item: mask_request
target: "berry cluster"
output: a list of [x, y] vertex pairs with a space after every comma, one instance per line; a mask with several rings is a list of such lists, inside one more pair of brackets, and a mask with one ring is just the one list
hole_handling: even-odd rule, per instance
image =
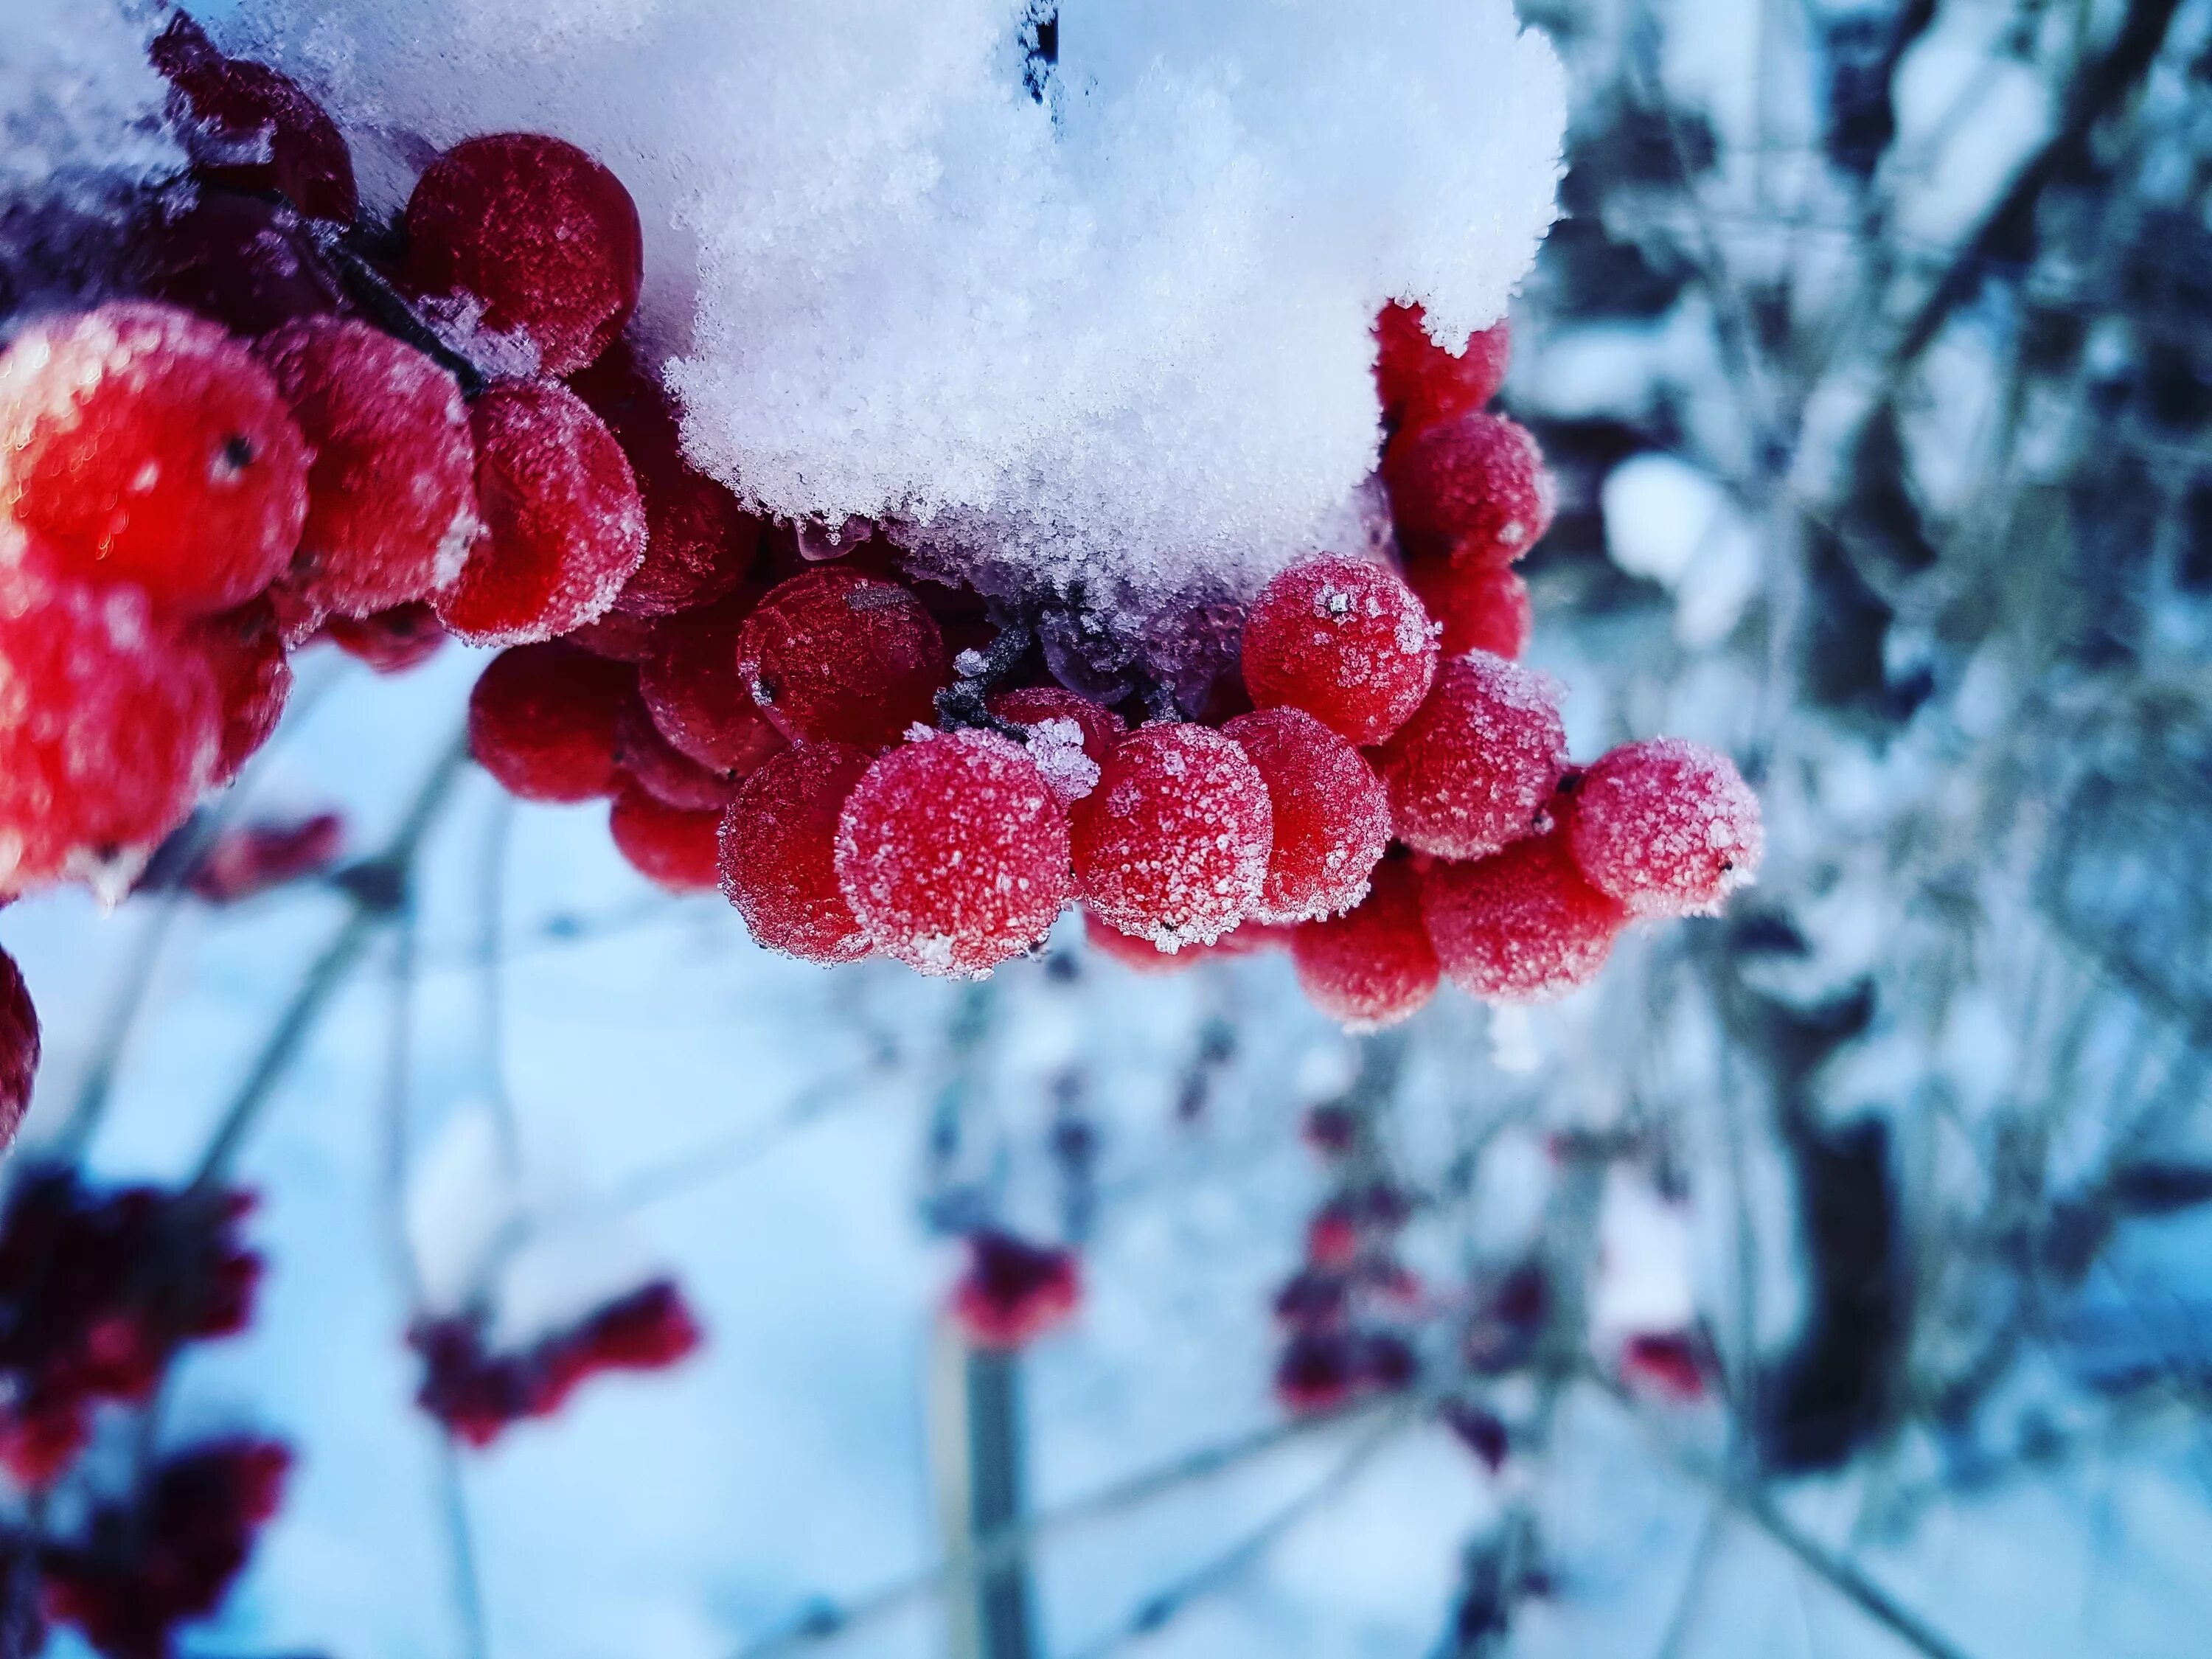
[[1056, 1247], [1035, 1245], [1000, 1231], [981, 1230], [966, 1238], [967, 1263], [950, 1300], [951, 1315], [972, 1343], [983, 1347], [1006, 1349], [1020, 1347], [1066, 1322], [1079, 1306], [1082, 1292], [1079, 1263], [1073, 1252]]

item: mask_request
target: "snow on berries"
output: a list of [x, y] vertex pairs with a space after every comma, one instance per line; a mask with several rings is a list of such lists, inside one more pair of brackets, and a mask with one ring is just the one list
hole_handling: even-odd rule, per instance
[[1556, 509], [1556, 489], [1533, 434], [1507, 416], [1476, 411], [1419, 429], [1403, 429], [1387, 447], [1381, 468], [1401, 544], [1413, 556], [1447, 555], [1458, 562], [1507, 563], [1522, 557], [1549, 527]]
[[40, 1023], [23, 975], [12, 957], [0, 949], [0, 1152], [10, 1146], [28, 1109], [40, 1058], [41, 1041]]
[[1551, 681], [1502, 658], [1478, 651], [1446, 660], [1426, 702], [1377, 755], [1377, 769], [1389, 788], [1397, 836], [1415, 850], [1449, 859], [1479, 859], [1534, 830], [1567, 765], [1566, 738]]
[[1301, 708], [1358, 744], [1371, 744], [1387, 739], [1420, 706], [1437, 670], [1437, 650], [1429, 617], [1414, 593], [1395, 573], [1370, 560], [1326, 555], [1295, 565], [1270, 581], [1252, 604], [1245, 620], [1242, 659], [1244, 681], [1256, 706]]
[[823, 743], [791, 748], [762, 763], [741, 785], [722, 819], [720, 846], [721, 890], [743, 917], [756, 942], [811, 963], [830, 963], [856, 960], [868, 954], [872, 945], [841, 885], [836, 865], [841, 813], [847, 798], [871, 765], [872, 756], [853, 745]]
[[471, 754], [506, 789], [524, 799], [574, 803], [605, 795], [615, 787], [618, 722], [625, 699], [635, 688], [630, 672], [558, 641], [510, 648], [491, 661], [471, 692], [467, 725]]
[[1079, 1307], [1082, 1292], [1079, 1263], [1073, 1252], [1060, 1248], [1033, 1244], [1002, 1231], [983, 1229], [968, 1237], [968, 1263], [952, 1293], [951, 1313], [971, 1342], [988, 1348], [1012, 1349], [1025, 1346], [1065, 1323]]
[[1589, 881], [1642, 917], [1717, 914], [1728, 895], [1753, 879], [1764, 851], [1764, 828], [1758, 800], [1727, 757], [1683, 739], [1661, 738], [1615, 748], [1583, 772], [1573, 793], [1568, 817], [1572, 855]]
[[1436, 863], [1421, 878], [1421, 901], [1429, 933], [1444, 975], [1468, 994], [1486, 1000], [1511, 1003], [1540, 1001], [1558, 996], [1589, 981], [1602, 965], [1629, 915], [1618, 902], [1589, 884], [1577, 866], [1560, 833], [1555, 831], [1521, 840], [1489, 857], [1473, 861]]
[[911, 588], [834, 565], [803, 572], [773, 587], [744, 623], [738, 642], [738, 672], [767, 717], [793, 741], [829, 741], [880, 750], [915, 724], [932, 719], [935, 693], [948, 679], [945, 646], [939, 625]]
[[1301, 987], [1315, 1006], [1355, 1030], [1376, 1030], [1407, 1018], [1431, 1000], [1440, 981], [1440, 967], [1422, 912], [1419, 878], [1410, 860], [1401, 858], [1386, 860], [1374, 871], [1370, 893], [1356, 908], [1341, 915], [1304, 924], [1293, 932], [1289, 946]]
[[1430, 337], [1425, 307], [1394, 302], [1383, 308], [1376, 321], [1376, 384], [1384, 420], [1395, 431], [1416, 431], [1483, 408], [1496, 394], [1505, 378], [1510, 354], [1510, 325], [1502, 321], [1467, 338], [1461, 350], [1449, 350]]
[[1059, 686], [1021, 687], [993, 694], [987, 702], [989, 712], [1025, 730], [1028, 747], [1055, 792], [1064, 800], [1079, 799], [1095, 787], [1106, 757], [1127, 730], [1126, 723], [1109, 708]]
[[183, 118], [179, 123], [200, 180], [243, 193], [276, 192], [310, 217], [343, 222], [354, 220], [360, 203], [347, 144], [333, 120], [294, 80], [263, 63], [225, 57], [187, 15], [175, 11], [149, 51], [153, 64], [172, 84]]
[[1348, 740], [1299, 708], [1264, 709], [1228, 720], [1221, 731], [1241, 746], [1263, 775], [1273, 807], [1273, 839], [1267, 872], [1254, 915], [1263, 922], [1285, 924], [1337, 915], [1358, 904], [1368, 890], [1369, 876], [1385, 851], [1392, 836], [1389, 796], [1367, 762]]

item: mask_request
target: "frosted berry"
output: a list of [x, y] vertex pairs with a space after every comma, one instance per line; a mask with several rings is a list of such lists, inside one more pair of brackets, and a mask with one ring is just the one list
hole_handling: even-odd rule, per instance
[[1369, 878], [1392, 837], [1388, 793], [1364, 757], [1349, 741], [1299, 708], [1262, 709], [1232, 720], [1220, 729], [1251, 757], [1267, 784], [1273, 808], [1273, 842], [1266, 880], [1254, 914], [1261, 921], [1285, 924], [1340, 914], [1358, 903], [1367, 891]]
[[737, 641], [749, 608], [749, 595], [741, 593], [728, 600], [666, 620], [657, 629], [655, 647], [641, 669], [641, 690], [658, 730], [677, 750], [708, 769], [742, 778], [783, 748], [787, 741], [758, 705], [738, 671]]
[[1505, 379], [1510, 355], [1510, 329], [1505, 321], [1474, 333], [1458, 354], [1434, 343], [1427, 331], [1424, 307], [1394, 302], [1382, 309], [1376, 324], [1377, 352], [1376, 378], [1383, 418], [1393, 428], [1415, 430], [1481, 409], [1494, 397]]
[[1028, 731], [1030, 750], [1057, 794], [1066, 802], [1079, 799], [1095, 787], [1107, 754], [1126, 732], [1126, 723], [1112, 709], [1056, 685], [1002, 690], [988, 698], [988, 711]]
[[1401, 544], [1411, 556], [1432, 556], [1445, 553], [1462, 562], [1507, 563], [1523, 556], [1549, 528], [1556, 508], [1555, 486], [1532, 434], [1508, 417], [1477, 412], [1397, 436], [1385, 449], [1382, 470]]
[[1184, 944], [1170, 951], [1147, 939], [1127, 934], [1086, 911], [1084, 917], [1086, 940], [1091, 946], [1121, 964], [1146, 975], [1167, 975], [1183, 971], [1208, 960], [1254, 955], [1287, 941], [1288, 930], [1249, 920], [1210, 944]]
[[1377, 768], [1389, 792], [1397, 836], [1413, 848], [1446, 859], [1480, 858], [1534, 830], [1566, 765], [1566, 738], [1551, 681], [1502, 658], [1477, 651], [1445, 661], [1427, 702], [1376, 755]]
[[143, 223], [132, 253], [137, 283], [149, 295], [220, 323], [234, 334], [251, 338], [297, 319], [337, 313], [343, 307], [341, 285], [305, 222], [278, 201], [221, 192], [198, 191], [167, 197]]
[[262, 63], [225, 57], [188, 16], [177, 12], [149, 51], [155, 67], [171, 82], [184, 106], [183, 137], [199, 179], [242, 192], [278, 191], [302, 213], [321, 219], [350, 222], [359, 208], [354, 171], [343, 137], [323, 108], [290, 78]]
[[1374, 872], [1371, 891], [1359, 907], [1341, 916], [1305, 924], [1292, 933], [1290, 949], [1302, 989], [1316, 1007], [1356, 1031], [1380, 1030], [1411, 1016], [1431, 999], [1440, 981], [1440, 967], [1422, 915], [1419, 879], [1411, 862], [1402, 858], [1386, 860]]
[[636, 307], [642, 273], [641, 228], [634, 199], [610, 170], [572, 143], [539, 134], [506, 133], [469, 138], [443, 154], [422, 174], [404, 210], [408, 282], [425, 295], [463, 297], [482, 306], [481, 326], [494, 333], [521, 336], [535, 347], [544, 374], [565, 376], [589, 365], [614, 342]]
[[653, 657], [659, 646], [659, 629], [654, 620], [612, 611], [562, 636], [569, 642], [607, 659], [641, 665]]
[[200, 653], [210, 671], [218, 702], [221, 723], [217, 757], [209, 782], [216, 786], [228, 783], [274, 732], [291, 690], [293, 677], [274, 605], [264, 597], [237, 610], [196, 621], [184, 630], [185, 641]]
[[212, 324], [165, 306], [131, 301], [32, 324], [0, 356], [0, 507], [42, 538], [66, 574], [83, 580], [137, 582], [161, 605], [204, 614], [237, 606], [269, 586], [291, 556], [305, 513], [308, 453], [271, 380], [245, 348]]
[[548, 382], [514, 382], [494, 386], [471, 405], [471, 425], [475, 443], [477, 511], [485, 528], [459, 575], [433, 601], [447, 629], [472, 644], [506, 645], [550, 640], [605, 614], [645, 556], [647, 522], [629, 465], [606, 426], [573, 392]]
[[1036, 1246], [1003, 1232], [986, 1230], [968, 1239], [969, 1262], [952, 1297], [952, 1314], [972, 1342], [988, 1347], [1012, 1349], [1036, 1340], [1070, 1319], [1082, 1299], [1079, 1263], [1072, 1252], [1057, 1248]]
[[202, 657], [151, 613], [143, 594], [133, 588], [33, 583], [12, 576], [0, 579], [0, 890], [18, 891], [67, 875], [97, 876], [121, 854], [156, 842], [187, 815], [216, 761], [221, 720], [213, 679]]
[[1487, 562], [1455, 562], [1444, 557], [1410, 560], [1405, 576], [1441, 629], [1440, 646], [1447, 657], [1479, 650], [1516, 659], [1524, 653], [1533, 629], [1533, 613], [1526, 582], [1510, 566]]
[[41, 1044], [40, 1022], [19, 966], [7, 952], [0, 950], [0, 1151], [11, 1146], [29, 1105], [34, 1079], [40, 1065]]
[[1557, 832], [1521, 841], [1479, 862], [1434, 864], [1422, 877], [1422, 908], [1442, 970], [1461, 988], [1477, 997], [1500, 1002], [1531, 1002], [1558, 996], [1590, 980], [1602, 965], [1628, 915], [1621, 906], [1584, 880]]
[[1021, 746], [996, 733], [970, 729], [931, 736], [893, 750], [875, 762], [843, 805], [837, 842], [836, 868], [842, 890], [877, 951], [927, 974], [975, 977], [1039, 943], [1073, 894], [1066, 811], [1036, 763]]
[[1330, 554], [1303, 562], [1273, 577], [1254, 602], [1244, 622], [1243, 674], [1255, 706], [1301, 708], [1359, 745], [1373, 744], [1389, 737], [1420, 706], [1436, 671], [1437, 650], [1429, 617], [1413, 592], [1394, 573], [1373, 561]]
[[846, 799], [871, 763], [871, 755], [848, 744], [823, 744], [792, 748], [768, 760], [744, 781], [723, 817], [720, 848], [722, 891], [741, 914], [754, 939], [763, 945], [810, 961], [826, 963], [855, 961], [869, 953], [869, 941], [840, 886], [835, 862], [840, 813]]
[[621, 708], [634, 684], [630, 672], [558, 641], [515, 647], [502, 653], [488, 665], [471, 693], [467, 723], [474, 758], [509, 792], [526, 800], [571, 803], [605, 795], [615, 787], [617, 728]]
[[834, 741], [876, 750], [897, 740], [911, 726], [933, 720], [934, 692], [947, 682], [945, 647], [938, 623], [908, 588], [839, 565], [805, 570], [773, 587], [744, 623], [738, 636], [738, 672], [770, 720], [793, 741]]
[[1639, 915], [1673, 916], [1717, 913], [1729, 893], [1753, 879], [1765, 849], [1759, 802], [1727, 757], [1684, 739], [1661, 738], [1615, 748], [1582, 775], [1568, 814], [1571, 849], [1577, 863], [1591, 882]]
[[343, 652], [382, 675], [398, 674], [416, 667], [434, 654], [448, 637], [432, 605], [416, 601], [380, 611], [364, 618], [330, 617], [320, 632]]
[[756, 561], [760, 542], [760, 525], [722, 484], [690, 465], [683, 454], [679, 422], [665, 392], [639, 363], [629, 342], [618, 340], [598, 362], [573, 377], [570, 386], [608, 425], [629, 459], [645, 507], [648, 528], [647, 557], [617, 596], [615, 611], [649, 618], [688, 611], [725, 598], [735, 589]]
[[659, 732], [641, 696], [634, 692], [624, 702], [617, 721], [617, 763], [624, 775], [664, 805], [689, 811], [711, 811], [718, 816], [734, 794], [738, 780], [732, 773], [708, 769], [675, 749]]
[[722, 817], [721, 809], [687, 810], [668, 805], [638, 785], [626, 781], [617, 787], [611, 813], [610, 830], [616, 848], [636, 871], [665, 889], [676, 892], [713, 891], [720, 885], [719, 833]]
[[453, 376], [418, 350], [362, 322], [318, 317], [291, 323], [258, 344], [255, 353], [271, 373], [313, 453], [307, 482], [307, 512], [286, 584], [333, 614], [358, 617], [425, 598], [458, 576], [477, 530], [474, 485], [475, 456], [466, 410]]
[[1109, 926], [1164, 948], [1213, 942], [1249, 915], [1263, 890], [1273, 836], [1273, 813], [1265, 781], [1255, 763], [1232, 739], [1210, 728], [1187, 724], [1146, 726], [1123, 739], [1107, 758], [1097, 787], [1072, 807], [1074, 866], [1079, 892], [1087, 906]]

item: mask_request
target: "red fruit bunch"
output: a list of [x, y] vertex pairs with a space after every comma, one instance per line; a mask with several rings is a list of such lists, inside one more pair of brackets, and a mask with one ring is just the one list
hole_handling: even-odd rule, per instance
[[1274, 1315], [1285, 1336], [1274, 1376], [1274, 1393], [1285, 1408], [1298, 1415], [1334, 1410], [1360, 1396], [1405, 1389], [1415, 1380], [1420, 1369], [1410, 1331], [1423, 1306], [1423, 1286], [1395, 1255], [1397, 1237], [1412, 1212], [1403, 1194], [1383, 1176], [1364, 1118], [1346, 1109], [1329, 1106], [1310, 1115], [1304, 1138], [1335, 1176], [1334, 1188], [1308, 1222], [1305, 1260], [1275, 1294]]
[[1007, 1232], [986, 1229], [967, 1237], [967, 1264], [951, 1294], [951, 1313], [972, 1343], [986, 1347], [1012, 1349], [1024, 1346], [1068, 1322], [1080, 1304], [1082, 1291], [1079, 1264], [1073, 1252], [1064, 1249], [1031, 1244]]

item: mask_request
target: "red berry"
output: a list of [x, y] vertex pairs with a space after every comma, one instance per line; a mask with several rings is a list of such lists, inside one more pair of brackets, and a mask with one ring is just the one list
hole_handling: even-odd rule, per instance
[[1264, 709], [1233, 719], [1220, 729], [1250, 757], [1266, 781], [1273, 812], [1273, 843], [1266, 881], [1254, 915], [1265, 922], [1288, 924], [1342, 913], [1358, 902], [1367, 891], [1369, 877], [1392, 837], [1388, 793], [1358, 748], [1300, 708]]
[[1566, 765], [1566, 739], [1551, 681], [1502, 658], [1476, 652], [1446, 660], [1427, 702], [1376, 756], [1377, 769], [1389, 791], [1397, 836], [1416, 850], [1449, 859], [1480, 858], [1534, 830]]
[[246, 825], [222, 834], [193, 867], [185, 884], [197, 896], [216, 906], [236, 903], [283, 885], [325, 872], [336, 864], [344, 843], [344, 823], [338, 815], [325, 812], [293, 825]]
[[1509, 562], [1523, 556], [1550, 526], [1556, 507], [1555, 485], [1532, 434], [1508, 417], [1477, 412], [1396, 436], [1385, 449], [1382, 467], [1401, 544], [1413, 556], [1433, 556], [1446, 552], [1461, 562]]
[[298, 649], [317, 637], [329, 617], [326, 610], [293, 590], [281, 579], [264, 592], [263, 597], [271, 605], [282, 641], [288, 649]]
[[1086, 911], [1084, 917], [1086, 939], [1092, 948], [1142, 975], [1169, 975], [1186, 970], [1210, 959], [1250, 956], [1286, 941], [1287, 931], [1255, 921], [1248, 921], [1211, 944], [1186, 944], [1173, 951], [1165, 950], [1147, 939], [1127, 934]]
[[198, 620], [184, 629], [185, 641], [200, 653], [212, 674], [221, 718], [218, 756], [209, 782], [216, 787], [229, 782], [275, 731], [294, 682], [274, 605], [265, 596], [234, 611]]
[[1558, 833], [1526, 838], [1479, 862], [1436, 864], [1422, 878], [1422, 906], [1429, 933], [1444, 974], [1468, 994], [1497, 1002], [1548, 1000], [1585, 982], [1601, 969], [1628, 915], [1617, 902], [1589, 884], [1576, 867]]
[[0, 506], [42, 538], [66, 573], [83, 580], [137, 582], [161, 605], [203, 614], [237, 606], [267, 587], [290, 558], [304, 517], [308, 453], [269, 374], [217, 326], [164, 305], [118, 301], [89, 312], [32, 323], [0, 356]]
[[446, 628], [472, 644], [507, 645], [550, 640], [604, 615], [645, 556], [646, 515], [627, 461], [605, 425], [567, 388], [547, 382], [513, 382], [495, 386], [477, 400], [470, 412], [475, 445], [477, 507], [484, 529], [456, 580], [436, 594], [434, 603]]
[[618, 340], [597, 362], [574, 376], [570, 386], [605, 422], [629, 459], [645, 507], [648, 526], [647, 557], [616, 599], [616, 612], [648, 617], [673, 614], [712, 603], [731, 594], [756, 562], [762, 528], [722, 484], [690, 465], [684, 456], [677, 413], [659, 384], [640, 365], [628, 341]]
[[1381, 311], [1375, 331], [1378, 344], [1376, 376], [1383, 418], [1394, 428], [1416, 430], [1482, 408], [1495, 396], [1504, 379], [1510, 356], [1510, 332], [1506, 321], [1474, 333], [1457, 355], [1436, 343], [1427, 333], [1424, 307], [1393, 302]]
[[1074, 867], [1079, 896], [1106, 924], [1166, 949], [1218, 939], [1250, 914], [1263, 890], [1273, 837], [1273, 815], [1266, 783], [1255, 764], [1231, 738], [1193, 724], [1146, 726], [1124, 738], [1107, 758], [1097, 787], [1072, 807]]
[[709, 769], [677, 750], [659, 732], [641, 696], [634, 692], [625, 700], [617, 722], [617, 759], [618, 769], [641, 788], [667, 806], [688, 811], [712, 811], [718, 816], [734, 794], [738, 780], [731, 773]]
[[1421, 911], [1419, 883], [1410, 860], [1395, 858], [1376, 866], [1370, 895], [1359, 906], [1345, 915], [1300, 926], [1291, 936], [1291, 951], [1301, 987], [1316, 1007], [1355, 1030], [1376, 1030], [1409, 1017], [1431, 1000], [1439, 982], [1440, 969]]
[[1456, 562], [1442, 557], [1411, 560], [1405, 576], [1442, 630], [1440, 645], [1448, 658], [1480, 650], [1512, 659], [1524, 653], [1534, 624], [1528, 588], [1521, 575], [1509, 566], [1486, 562]]
[[1245, 623], [1243, 647], [1243, 678], [1256, 706], [1300, 708], [1360, 745], [1379, 743], [1398, 729], [1423, 702], [1436, 671], [1437, 650], [1431, 623], [1418, 598], [1394, 572], [1370, 560], [1328, 554], [1303, 562], [1273, 578], [1253, 603]]
[[1297, 1416], [1311, 1415], [1332, 1410], [1347, 1402], [1355, 1382], [1353, 1355], [1350, 1343], [1341, 1333], [1303, 1331], [1294, 1335], [1285, 1348], [1274, 1376], [1274, 1393], [1284, 1407]]
[[452, 375], [416, 349], [359, 321], [314, 317], [289, 324], [258, 344], [256, 354], [271, 372], [312, 451], [307, 517], [286, 585], [335, 614], [358, 617], [425, 598], [458, 575], [477, 530], [473, 481], [475, 457], [466, 410]]
[[329, 617], [320, 632], [345, 653], [384, 676], [399, 673], [418, 665], [434, 654], [448, 637], [434, 609], [428, 603], [416, 602], [397, 606], [363, 618]]
[[133, 254], [138, 281], [148, 295], [215, 321], [242, 337], [258, 336], [299, 318], [334, 313], [343, 307], [341, 286], [305, 222], [279, 202], [219, 192], [193, 191], [166, 197], [142, 227]]
[[424, 295], [463, 296], [482, 305], [481, 326], [496, 334], [521, 336], [536, 348], [543, 374], [564, 376], [588, 366], [614, 341], [636, 307], [642, 273], [641, 229], [635, 202], [612, 173], [578, 147], [544, 134], [507, 133], [469, 138], [441, 155], [422, 175], [404, 210], [407, 280]]
[[616, 610], [562, 636], [568, 641], [603, 658], [641, 666], [653, 656], [659, 646], [659, 629], [653, 620], [630, 615]]
[[0, 950], [0, 1151], [11, 1146], [28, 1108], [41, 1050], [40, 1030], [36, 1012], [20, 969], [8, 952]]
[[185, 106], [184, 139], [199, 179], [241, 192], [278, 191], [301, 212], [318, 218], [350, 222], [359, 212], [355, 176], [346, 143], [332, 119], [295, 81], [262, 63], [225, 57], [188, 16], [178, 12], [149, 50], [154, 66], [173, 84]]
[[934, 693], [946, 683], [945, 648], [937, 623], [910, 589], [840, 566], [804, 571], [772, 588], [746, 620], [738, 636], [738, 672], [772, 722], [793, 741], [832, 741], [878, 750], [896, 741], [913, 726], [933, 719]]
[[155, 843], [187, 815], [217, 760], [221, 716], [212, 678], [201, 656], [152, 614], [143, 594], [133, 588], [34, 584], [18, 575], [0, 581], [0, 890], [18, 890], [66, 875], [95, 876], [120, 853]]
[[[1127, 730], [1126, 722], [1110, 708], [1055, 685], [1002, 690], [987, 699], [990, 712], [1030, 732], [1030, 748], [1057, 794], [1066, 802], [1079, 799], [1097, 784], [1097, 769]], [[1073, 722], [1073, 733], [1054, 722]], [[1079, 743], [1082, 757], [1079, 761], [1073, 750]]]
[[617, 789], [609, 825], [616, 848], [635, 870], [664, 888], [678, 892], [714, 891], [720, 883], [719, 834], [723, 814], [720, 807], [702, 811], [672, 807], [636, 784], [624, 782]]
[[709, 769], [742, 778], [785, 747], [786, 740], [757, 704], [738, 670], [738, 641], [751, 599], [742, 592], [730, 599], [666, 620], [657, 629], [655, 647], [641, 671], [641, 690], [656, 727], [676, 750]]
[[1071, 1318], [1082, 1299], [1078, 1260], [1069, 1250], [1032, 1245], [1003, 1232], [986, 1230], [969, 1237], [969, 1262], [954, 1293], [951, 1312], [972, 1342], [983, 1346], [1012, 1350], [1036, 1340]]
[[471, 754], [504, 787], [522, 799], [548, 802], [575, 802], [605, 795], [615, 787], [617, 728], [621, 708], [635, 685], [630, 671], [557, 641], [510, 648], [495, 658], [479, 678], [471, 696], [468, 724]]
[[1634, 1334], [1621, 1346], [1620, 1367], [1623, 1380], [1633, 1388], [1656, 1394], [1680, 1403], [1692, 1403], [1702, 1398], [1705, 1391], [1706, 1350], [1694, 1334], [1665, 1333]]
[[1588, 879], [1639, 915], [1673, 916], [1717, 914], [1728, 895], [1753, 878], [1764, 853], [1764, 830], [1759, 801], [1727, 757], [1682, 739], [1660, 738], [1616, 748], [1584, 772], [1570, 800], [1569, 830], [1573, 857]]
[[840, 813], [847, 798], [871, 764], [868, 752], [843, 744], [818, 744], [790, 749], [769, 759], [744, 780], [723, 818], [720, 843], [721, 890], [739, 911], [756, 940], [771, 949], [823, 964], [854, 961], [868, 954], [870, 944], [841, 888], [835, 864]]

